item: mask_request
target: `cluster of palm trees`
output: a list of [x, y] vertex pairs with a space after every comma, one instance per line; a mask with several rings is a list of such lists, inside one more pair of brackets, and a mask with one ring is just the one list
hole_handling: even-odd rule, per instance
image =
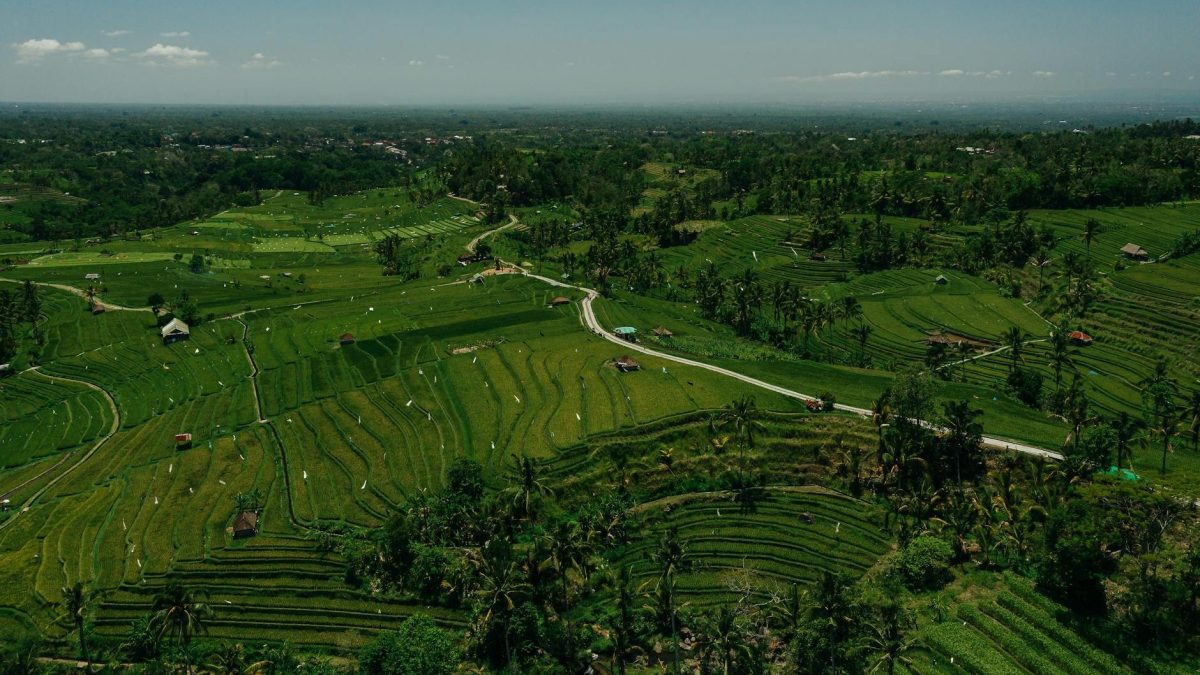
[[[202, 596], [191, 591], [173, 581], [154, 600], [151, 613], [144, 625], [156, 646], [165, 638], [175, 637], [184, 663], [185, 672], [191, 672], [191, 653], [190, 648], [193, 638], [206, 632], [206, 621], [214, 615], [211, 606], [204, 602]], [[70, 622], [76, 631], [80, 646], [81, 656], [90, 671], [92, 661], [86, 631], [89, 615], [94, 604], [100, 600], [103, 595], [92, 590], [81, 580], [71, 586], [62, 588], [62, 619]], [[232, 672], [247, 673], [253, 671], [247, 670], [235, 671], [219, 670], [219, 672]]]

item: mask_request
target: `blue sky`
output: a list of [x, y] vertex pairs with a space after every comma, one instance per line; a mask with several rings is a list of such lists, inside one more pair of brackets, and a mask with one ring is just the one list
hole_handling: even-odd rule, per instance
[[914, 0], [906, 2], [707, 1], [543, 0], [407, 2], [290, 0], [178, 2], [167, 0], [0, 0], [0, 101], [275, 104], [598, 104], [812, 103], [860, 99], [973, 100], [1079, 95], [1118, 100], [1161, 95], [1200, 95], [1200, 2], [1185, 0], [1138, 2], [1055, 0], [1050, 2]]

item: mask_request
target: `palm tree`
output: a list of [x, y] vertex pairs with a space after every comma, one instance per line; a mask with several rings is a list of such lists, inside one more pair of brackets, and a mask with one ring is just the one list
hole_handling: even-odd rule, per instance
[[564, 520], [557, 523], [543, 538], [549, 553], [549, 561], [559, 578], [562, 597], [562, 607], [569, 607], [569, 575], [572, 568], [582, 574], [584, 560], [587, 556], [583, 533], [578, 522], [570, 520]]
[[77, 581], [73, 586], [62, 588], [63, 604], [65, 616], [70, 618], [74, 625], [78, 635], [82, 657], [86, 665], [86, 670], [90, 671], [91, 662], [85, 634], [85, 627], [88, 609], [94, 596], [87, 589], [82, 582]]
[[852, 336], [857, 340], [859, 351], [859, 357], [858, 359], [860, 367], [865, 364], [865, 351], [868, 340], [873, 330], [869, 325], [860, 322], [859, 325], [851, 329]]
[[505, 641], [506, 662], [511, 662], [512, 658], [508, 626], [511, 613], [525, 596], [530, 586], [524, 581], [515, 561], [508, 555], [486, 556], [477, 574], [480, 587], [474, 592], [481, 604], [482, 611], [480, 618], [485, 627], [500, 614], [504, 623], [503, 630]]
[[1057, 390], [1061, 385], [1061, 373], [1064, 367], [1070, 366], [1073, 362], [1071, 357], [1067, 327], [1063, 325], [1054, 329], [1050, 335], [1050, 341], [1051, 353], [1050, 360], [1055, 373], [1055, 384]]
[[1167, 457], [1172, 448], [1171, 440], [1178, 432], [1180, 418], [1174, 409], [1162, 413], [1157, 418], [1157, 423], [1148, 430], [1150, 438], [1160, 438], [1162, 445], [1160, 474], [1165, 475], [1167, 471]]
[[1186, 406], [1186, 416], [1190, 419], [1189, 430], [1191, 437], [1193, 452], [1196, 452], [1200, 443], [1200, 388], [1192, 390]]
[[1137, 423], [1127, 412], [1122, 411], [1112, 425], [1114, 431], [1116, 435], [1116, 447], [1117, 451], [1116, 466], [1121, 467], [1132, 466], [1132, 460], [1130, 444], [1135, 436]]
[[883, 667], [889, 675], [893, 675], [898, 662], [904, 665], [910, 665], [912, 661], [903, 655], [914, 645], [915, 640], [906, 637], [905, 630], [911, 622], [903, 613], [902, 609], [897, 603], [890, 602], [880, 607], [878, 618], [868, 624], [869, 630], [866, 639], [866, 646], [876, 655], [873, 665], [867, 672], [872, 673]]
[[754, 442], [754, 430], [763, 428], [762, 422], [758, 421], [759, 413], [754, 396], [744, 396], [724, 406], [722, 413], [722, 418], [726, 424], [731, 424], [734, 428], [735, 433], [739, 438], [743, 438], [748, 445], [753, 446]]
[[233, 644], [223, 643], [220, 649], [211, 655], [212, 662], [206, 665], [205, 670], [222, 675], [255, 675], [268, 668], [269, 662], [265, 660], [250, 662], [244, 646], [240, 643]]
[[613, 658], [617, 673], [622, 675], [626, 673], [625, 661], [636, 635], [635, 630], [632, 604], [633, 598], [631, 588], [631, 572], [630, 567], [626, 565], [621, 568], [617, 582], [619, 586], [616, 601], [616, 623], [613, 627], [612, 633], [613, 641]]
[[1088, 258], [1091, 259], [1091, 252], [1090, 248], [1092, 243], [1096, 238], [1100, 229], [1100, 224], [1095, 218], [1089, 218], [1084, 224], [1083, 233], [1082, 237], [1086, 246]]
[[891, 414], [890, 404], [886, 396], [881, 396], [872, 401], [871, 407], [872, 413], [872, 422], [876, 426], [878, 438], [877, 457], [877, 461], [882, 465], [885, 448], [884, 445], [883, 430], [889, 425]]
[[194, 635], [206, 633], [205, 620], [211, 617], [213, 612], [209, 605], [198, 601], [195, 595], [177, 582], [171, 582], [166, 588], [164, 592], [155, 598], [152, 608], [154, 612], [154, 621], [161, 636], [173, 634], [177, 637], [185, 661], [185, 673], [190, 673], [190, 654], [189, 647]]
[[838, 310], [841, 319], [848, 321], [860, 318], [863, 313], [862, 307], [856, 297], [852, 296], [844, 296], [841, 300], [841, 304]]
[[1003, 339], [1005, 346], [1008, 348], [1010, 357], [1010, 373], [1014, 371], [1019, 363], [1024, 359], [1022, 355], [1025, 337], [1024, 331], [1020, 327], [1013, 325], [1004, 334]]
[[738, 620], [739, 613], [728, 605], [723, 605], [702, 630], [702, 648], [706, 651], [710, 650], [715, 653], [722, 674], [728, 675], [734, 665], [740, 661], [753, 658], [751, 647], [746, 638], [745, 632]]
[[960, 380], [966, 382], [966, 376], [965, 372], [971, 350], [970, 346], [965, 340], [961, 340], [955, 343], [955, 354], [959, 367]]
[[511, 495], [514, 506], [519, 508], [523, 518], [527, 521], [532, 521], [536, 507], [536, 503], [541, 497], [552, 494], [552, 490], [543, 482], [541, 475], [541, 465], [539, 461], [526, 455], [520, 456], [513, 453], [507, 475], [511, 485], [505, 490]]
[[960, 491], [962, 486], [962, 464], [978, 451], [982, 440], [982, 425], [975, 419], [982, 415], [981, 410], [971, 408], [967, 400], [950, 401], [943, 404], [948, 434], [945, 442], [954, 454], [956, 478]]
[[1044, 271], [1051, 261], [1046, 250], [1042, 249], [1034, 256], [1034, 262], [1038, 268], [1039, 274], [1038, 292], [1040, 293], [1043, 287], [1044, 281]]

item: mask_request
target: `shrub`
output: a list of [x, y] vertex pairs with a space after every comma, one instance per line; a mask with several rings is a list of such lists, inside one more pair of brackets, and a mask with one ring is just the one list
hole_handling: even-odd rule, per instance
[[826, 391], [819, 395], [822, 411], [828, 412], [833, 411], [836, 404], [836, 396], [831, 392]]
[[458, 657], [449, 633], [436, 626], [429, 617], [417, 614], [404, 621], [398, 631], [383, 633], [360, 651], [359, 671], [361, 675], [448, 675], [454, 671]]
[[1039, 372], [1029, 369], [1017, 367], [1009, 374], [1007, 381], [1008, 385], [1014, 392], [1019, 400], [1031, 407], [1037, 409], [1041, 408], [1043, 396], [1043, 378]]
[[934, 536], [923, 535], [909, 542], [900, 553], [896, 561], [896, 569], [906, 586], [914, 590], [939, 588], [950, 580], [950, 565], [954, 552], [950, 544]]

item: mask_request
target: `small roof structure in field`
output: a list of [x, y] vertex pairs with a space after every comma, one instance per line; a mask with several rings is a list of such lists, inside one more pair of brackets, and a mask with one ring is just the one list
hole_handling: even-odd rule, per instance
[[660, 337], [673, 337], [673, 332], [663, 326], [658, 326], [652, 331], [655, 336]]
[[350, 333], [343, 333], [339, 338], [340, 344], [345, 345], [354, 343], [356, 339], [354, 335]]
[[939, 285], [944, 285], [948, 283], [948, 279], [943, 275], [939, 275], [935, 279], [935, 283]]
[[1141, 247], [1133, 243], [1128, 243], [1122, 247], [1121, 252], [1129, 258], [1142, 259], [1148, 257], [1148, 253]]
[[1082, 331], [1077, 330], [1069, 333], [1067, 338], [1073, 343], [1079, 345], [1088, 345], [1092, 344], [1093, 340], [1092, 336]]
[[243, 538], [253, 536], [257, 534], [257, 530], [258, 514], [253, 511], [242, 511], [236, 517], [233, 524], [233, 534], [234, 538]]
[[94, 315], [102, 314], [106, 311], [106, 307], [102, 303], [96, 302], [92, 302], [90, 309], [91, 313]]
[[571, 303], [570, 299], [564, 296], [557, 296], [550, 301], [550, 306], [558, 306]]
[[615, 364], [618, 370], [622, 372], [630, 372], [640, 369], [640, 364], [633, 358], [627, 355], [624, 355], [616, 360]]
[[85, 276], [85, 280], [98, 280], [101, 278], [99, 273], [86, 273]]
[[176, 443], [186, 443], [192, 441], [192, 434], [185, 432], [183, 433], [176, 433], [175, 438]]
[[190, 330], [188, 324], [177, 318], [174, 318], [161, 328], [161, 336], [165, 338], [175, 335], [190, 335]]
[[622, 326], [614, 328], [613, 333], [619, 336], [629, 336], [637, 334], [636, 328], [628, 326]]

